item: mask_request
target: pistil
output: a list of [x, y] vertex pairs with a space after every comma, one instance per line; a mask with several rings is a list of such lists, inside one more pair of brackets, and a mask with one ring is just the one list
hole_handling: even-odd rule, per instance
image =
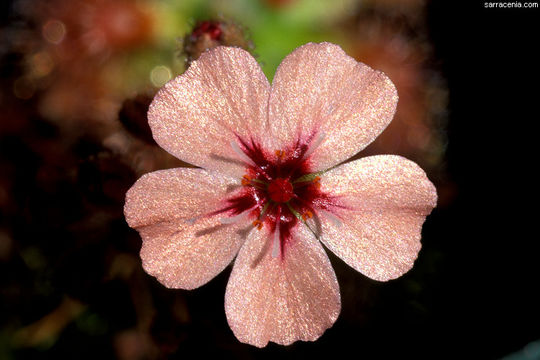
[[292, 198], [294, 194], [292, 185], [288, 179], [278, 178], [271, 181], [267, 189], [270, 199], [276, 202], [281, 203], [286, 203]]

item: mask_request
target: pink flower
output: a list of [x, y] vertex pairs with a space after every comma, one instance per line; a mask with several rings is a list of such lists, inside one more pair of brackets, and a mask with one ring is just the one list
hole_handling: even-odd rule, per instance
[[338, 165], [366, 147], [392, 121], [398, 98], [394, 85], [386, 76], [347, 56], [340, 47], [328, 43], [310, 44], [298, 48], [283, 60], [271, 86], [255, 59], [240, 48], [219, 47], [205, 53], [182, 75], [166, 84], [155, 97], [148, 114], [154, 138], [166, 150], [178, 158], [202, 168], [181, 168], [158, 171], [142, 176], [126, 194], [125, 214], [128, 224], [139, 231], [143, 239], [141, 256], [145, 270], [169, 288], [194, 289], [206, 283], [219, 273], [236, 257], [225, 295], [225, 311], [230, 326], [239, 341], [262, 347], [270, 341], [286, 345], [298, 340], [314, 341], [337, 320], [341, 307], [339, 285], [321, 242], [349, 265], [372, 279], [384, 281], [396, 278], [411, 269], [419, 251], [422, 224], [437, 202], [436, 190], [423, 171], [414, 163], [398, 156], [388, 155], [374, 156]]

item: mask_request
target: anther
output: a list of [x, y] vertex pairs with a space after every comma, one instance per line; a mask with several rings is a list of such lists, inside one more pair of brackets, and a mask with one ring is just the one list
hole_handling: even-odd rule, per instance
[[241, 184], [244, 186], [250, 185], [251, 183], [251, 179], [248, 175], [244, 175], [242, 178]]
[[308, 210], [306, 210], [302, 215], [302, 219], [305, 221], [307, 221], [307, 219], [311, 219], [313, 216], [312, 212]]
[[285, 152], [282, 150], [276, 150], [275, 153], [279, 160], [283, 160], [284, 156], [285, 156]]
[[258, 229], [256, 230], [261, 230], [263, 226], [263, 224], [260, 220], [256, 220], [252, 222], [252, 225]]
[[317, 189], [320, 189], [321, 185], [320, 180], [322, 179], [318, 176], [317, 176], [312, 180], [314, 185]]

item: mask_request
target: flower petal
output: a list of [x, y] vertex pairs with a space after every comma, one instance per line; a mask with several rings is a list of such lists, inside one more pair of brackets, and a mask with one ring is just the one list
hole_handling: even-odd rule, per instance
[[252, 138], [260, 142], [257, 137], [267, 117], [267, 104], [270, 85], [255, 59], [244, 49], [229, 47], [218, 47], [204, 53], [198, 60], [193, 62], [185, 73], [170, 81], [158, 92], [149, 108], [148, 117], [154, 138], [158, 144], [173, 155], [182, 160], [201, 167], [237, 175], [243, 174], [244, 167], [241, 160], [231, 147], [231, 142], [237, 140], [236, 135], [248, 140]]
[[124, 211], [128, 224], [138, 230], [143, 240], [141, 255], [144, 269], [166, 286], [172, 288], [193, 289], [206, 283], [223, 270], [233, 259], [246, 237], [237, 224], [221, 224], [218, 217], [206, 215], [220, 208], [220, 202], [234, 187], [234, 182], [230, 178], [200, 169], [179, 168], [153, 172], [142, 176], [127, 193]]
[[411, 268], [421, 247], [421, 229], [426, 217], [436, 205], [437, 199], [436, 189], [426, 176], [424, 172], [417, 164], [399, 156], [371, 156], [342, 165], [326, 173], [321, 181], [321, 189], [332, 194], [343, 208], [336, 207], [332, 210], [342, 223], [341, 227], [332, 219], [321, 214], [322, 232], [321, 240], [327, 247], [348, 264], [365, 275], [376, 280], [385, 281], [399, 277]]
[[291, 242], [286, 243], [283, 257], [272, 257], [272, 241], [264, 231], [253, 231], [240, 251], [235, 263], [227, 288], [225, 300], [226, 315], [231, 328], [239, 340], [262, 348], [270, 341], [286, 345], [298, 340], [313, 341], [320, 337], [325, 330], [333, 325], [339, 314], [341, 306], [339, 288], [335, 275], [328, 258], [321, 244], [300, 225]]
[[297, 49], [285, 58], [278, 68], [274, 78], [269, 103], [269, 122], [268, 129], [276, 142], [273, 146], [277, 149], [285, 148], [299, 140], [319, 144], [311, 156], [314, 170], [324, 170], [347, 159], [363, 149], [377, 137], [391, 121], [396, 109], [398, 97], [395, 86], [383, 73], [374, 70], [348, 56], [339, 46], [328, 43], [315, 44], [309, 43]]

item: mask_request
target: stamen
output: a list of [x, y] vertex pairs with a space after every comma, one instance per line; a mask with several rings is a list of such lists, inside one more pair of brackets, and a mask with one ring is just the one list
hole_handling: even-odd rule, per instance
[[256, 230], [261, 230], [263, 226], [263, 224], [260, 220], [256, 220], [252, 222], [252, 225], [258, 229]]
[[321, 187], [321, 183], [320, 182], [321, 178], [318, 176], [312, 179], [308, 179], [310, 178], [304, 176], [304, 178], [295, 180], [292, 184], [294, 189], [296, 189], [313, 185], [318, 191]]
[[263, 181], [259, 180], [255, 178], [251, 178], [250, 176], [246, 175], [245, 174], [242, 178], [241, 182], [242, 186], [249, 186], [254, 187], [261, 190], [264, 190], [267, 183]]
[[278, 160], [282, 161], [285, 155], [285, 152], [282, 150], [276, 150], [275, 153], [278, 158]]
[[251, 180], [252, 180], [248, 175], [244, 175], [242, 178], [241, 184], [244, 186], [247, 186], [251, 184]]
[[307, 210], [302, 214], [302, 218], [304, 221], [308, 221], [307, 220], [312, 218], [313, 216], [312, 212], [308, 210]]
[[319, 172], [302, 175], [302, 176], [296, 179], [291, 183], [295, 184], [300, 183], [306, 183], [300, 186], [307, 185], [312, 182], [319, 182], [321, 179], [319, 175], [323, 174], [326, 171], [319, 171]]
[[315, 237], [315, 238], [319, 239], [319, 235], [314, 231], [308, 223], [307, 221], [308, 219], [313, 217], [313, 215], [308, 209], [305, 214], [308, 212], [312, 215], [309, 217], [304, 218], [304, 215], [302, 215], [291, 206], [290, 203], [285, 204], [287, 205], [289, 209], [298, 220], [302, 222]]
[[304, 159], [310, 156], [320, 145], [324, 140], [326, 136], [326, 134], [324, 131], [320, 131], [312, 141], [309, 146], [308, 150], [305, 152], [303, 157]]
[[259, 179], [253, 178], [251, 178], [251, 181], [254, 182], [265, 185], [268, 185], [269, 183], [265, 181]]
[[240, 158], [245, 162], [253, 166], [257, 167], [256, 163], [248, 156], [243, 152], [235, 141], [231, 141], [230, 143], [231, 147]]
[[320, 181], [322, 179], [318, 176], [317, 176], [313, 179], [312, 183], [313, 181], [314, 186], [318, 189], [322, 188], [321, 187], [321, 185]]
[[268, 202], [267, 201], [261, 210], [258, 218], [261, 222], [266, 216], [266, 212], [269, 207], [270, 203]]

